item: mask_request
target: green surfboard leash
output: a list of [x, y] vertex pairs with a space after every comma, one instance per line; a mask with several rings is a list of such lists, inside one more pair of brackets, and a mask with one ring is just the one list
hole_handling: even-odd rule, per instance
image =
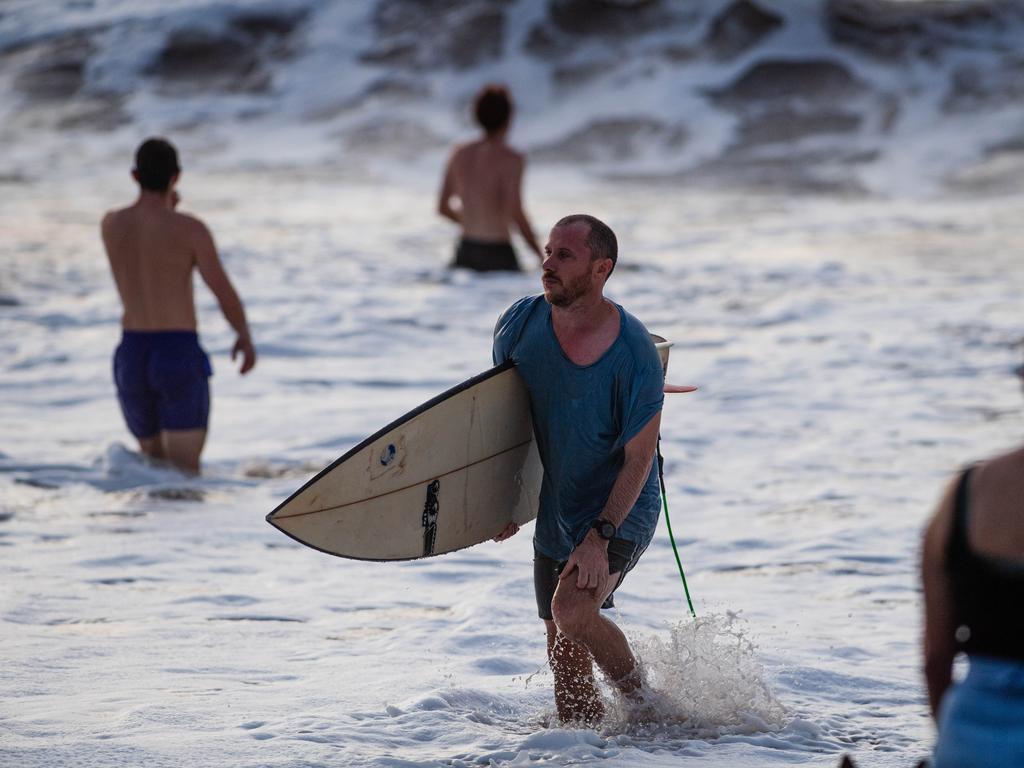
[[687, 602], [691, 615], [696, 619], [696, 614], [693, 605], [680, 557], [672, 529], [669, 514], [666, 485], [664, 475], [664, 459], [660, 449], [660, 435], [657, 445], [657, 453], [659, 473], [666, 524], [671, 544], [683, 586]]

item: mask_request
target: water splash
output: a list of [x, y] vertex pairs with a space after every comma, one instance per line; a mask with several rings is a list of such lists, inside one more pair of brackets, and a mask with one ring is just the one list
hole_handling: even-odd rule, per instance
[[682, 621], [669, 627], [667, 636], [631, 636], [630, 641], [647, 681], [641, 702], [629, 702], [616, 695], [608, 708], [603, 730], [638, 736], [667, 736], [714, 738], [730, 734], [749, 734], [783, 729], [789, 715], [766, 682], [764, 668], [757, 659], [755, 647], [735, 613], [705, 615], [691, 621]]

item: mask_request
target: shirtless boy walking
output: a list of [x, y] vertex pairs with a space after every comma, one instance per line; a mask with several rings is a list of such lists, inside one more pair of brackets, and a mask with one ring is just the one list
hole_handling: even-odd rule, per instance
[[106, 213], [101, 225], [102, 237], [123, 307], [123, 335], [114, 357], [114, 377], [121, 408], [128, 428], [138, 440], [141, 451], [152, 458], [166, 460], [188, 473], [199, 473], [199, 458], [205, 442], [210, 404], [208, 377], [213, 373], [207, 356], [199, 344], [191, 272], [196, 268], [217, 299], [223, 314], [238, 336], [230, 357], [243, 356], [239, 373], [246, 374], [257, 362], [244, 308], [221, 263], [211, 233], [199, 219], [174, 211], [178, 198], [175, 186], [181, 173], [176, 149], [163, 138], [150, 138], [138, 148], [132, 175], [140, 187], [139, 197], [131, 206]]
[[[506, 89], [496, 86], [487, 86], [477, 96], [474, 109], [477, 120], [485, 134], [480, 138], [456, 148], [447, 165], [439, 197], [439, 213], [460, 225], [462, 237], [457, 248], [453, 266], [483, 271], [520, 269], [515, 252], [510, 242], [510, 227], [514, 225], [521, 233], [527, 244], [542, 262], [543, 256], [521, 202], [521, 186], [526, 163], [525, 157], [505, 143], [512, 114], [512, 105]], [[453, 198], [458, 200], [458, 207], [453, 207]]]

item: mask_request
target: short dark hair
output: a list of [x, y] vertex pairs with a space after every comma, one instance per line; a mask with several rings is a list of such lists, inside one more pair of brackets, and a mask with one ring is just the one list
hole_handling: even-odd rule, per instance
[[491, 84], [484, 87], [477, 95], [474, 102], [474, 113], [478, 122], [488, 135], [494, 134], [507, 126], [511, 118], [513, 107], [508, 91], [504, 86]]
[[180, 172], [177, 150], [168, 140], [158, 137], [152, 137], [143, 142], [136, 151], [135, 160], [135, 168], [139, 184], [145, 190], [160, 192], [166, 192], [173, 177]]
[[589, 227], [589, 231], [585, 239], [586, 244], [591, 252], [591, 259], [596, 260], [606, 258], [611, 259], [613, 267], [609, 272], [609, 278], [617, 262], [617, 239], [613, 231], [605, 223], [593, 216], [585, 214], [573, 214], [564, 217], [556, 223], [554, 227], [568, 226], [577, 223], [586, 223]]

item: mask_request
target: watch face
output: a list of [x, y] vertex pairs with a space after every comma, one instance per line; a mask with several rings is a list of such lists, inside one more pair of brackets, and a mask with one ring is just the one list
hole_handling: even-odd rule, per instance
[[614, 536], [616, 529], [614, 525], [610, 522], [605, 520], [596, 521], [594, 526], [597, 530], [600, 537], [609, 541]]

